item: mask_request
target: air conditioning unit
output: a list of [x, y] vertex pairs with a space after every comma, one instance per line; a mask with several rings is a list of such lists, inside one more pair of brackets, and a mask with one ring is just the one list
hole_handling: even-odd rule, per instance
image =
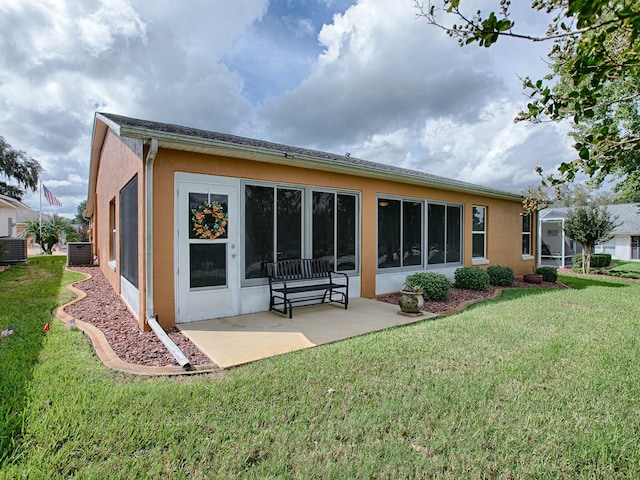
[[4, 253], [0, 257], [0, 264], [10, 264], [24, 262], [27, 260], [27, 239], [25, 238], [5, 237], [0, 238], [0, 242], [4, 243], [5, 247]]
[[93, 255], [92, 242], [67, 242], [67, 266], [86, 266], [93, 265]]

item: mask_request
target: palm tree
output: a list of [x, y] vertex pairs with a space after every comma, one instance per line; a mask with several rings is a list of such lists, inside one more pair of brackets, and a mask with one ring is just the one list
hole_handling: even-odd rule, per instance
[[[12, 179], [17, 182], [17, 186], [8, 184], [8, 183], [0, 180], [0, 194], [21, 200], [26, 190], [36, 191], [38, 187], [39, 176], [42, 168], [39, 162], [30, 157], [24, 152], [13, 149], [5, 140], [4, 138], [0, 136], [0, 172], [8, 181]], [[24, 187], [24, 191], [21, 187]]]
[[77, 239], [77, 233], [73, 225], [69, 219], [59, 216], [54, 214], [52, 218], [46, 221], [42, 221], [42, 227], [38, 218], [25, 221], [25, 228], [22, 234], [22, 238], [34, 237], [36, 243], [40, 244], [46, 254], [51, 254], [54, 245], [60, 242], [63, 237], [68, 241], [73, 241]]

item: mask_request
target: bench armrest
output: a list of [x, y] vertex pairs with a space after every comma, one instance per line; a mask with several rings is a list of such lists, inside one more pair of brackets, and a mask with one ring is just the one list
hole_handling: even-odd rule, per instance
[[345, 286], [348, 287], [349, 283], [349, 278], [347, 274], [342, 272], [334, 271], [330, 271], [329, 273], [330, 281], [333, 282], [333, 277], [336, 276], [341, 275], [345, 277]]

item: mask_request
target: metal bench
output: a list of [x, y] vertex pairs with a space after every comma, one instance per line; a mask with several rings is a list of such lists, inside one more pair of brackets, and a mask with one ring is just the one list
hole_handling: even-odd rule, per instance
[[304, 304], [332, 302], [343, 304], [346, 310], [348, 306], [348, 296], [349, 277], [344, 273], [333, 271], [331, 263], [325, 260], [315, 259], [288, 259], [267, 264], [267, 271], [269, 280], [270, 296], [270, 309], [291, 317], [294, 304]]

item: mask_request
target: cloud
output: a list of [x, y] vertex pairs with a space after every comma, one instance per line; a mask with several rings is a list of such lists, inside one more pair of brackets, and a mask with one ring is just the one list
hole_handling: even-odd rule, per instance
[[443, 116], [473, 120], [477, 117], [477, 105], [498, 92], [503, 83], [485, 66], [482, 53], [461, 49], [438, 31], [415, 19], [409, 3], [399, 4], [385, 0], [362, 0], [342, 14], [334, 16], [334, 22], [322, 28], [318, 38], [324, 47], [310, 74], [300, 85], [267, 103], [261, 114], [270, 131], [275, 132], [279, 140], [287, 142], [297, 141], [305, 144], [318, 146], [365, 140], [371, 133], [406, 128], [425, 117], [438, 118]]
[[[551, 170], [571, 153], [563, 126], [513, 124], [512, 119], [524, 99], [517, 75], [547, 73], [542, 59], [547, 46], [502, 41], [491, 49], [457, 46], [456, 42], [414, 15], [413, 2], [392, 0], [243, 0], [225, 1], [190, 0], [188, 5], [174, 0], [39, 0], [0, 0], [0, 133], [14, 147], [26, 151], [43, 164], [43, 179], [65, 206], [59, 213], [75, 215], [75, 205], [86, 197], [91, 130], [95, 111], [107, 111], [139, 118], [179, 124], [320, 149], [437, 174], [509, 189], [536, 182], [535, 164]], [[527, 18], [524, 27], [538, 28], [544, 20]]]
[[556, 168], [561, 162], [567, 160], [569, 142], [566, 136], [566, 126], [553, 124], [535, 125], [524, 123], [514, 123], [512, 120], [517, 106], [506, 99], [490, 103], [480, 111], [480, 121], [472, 123], [462, 123], [449, 119], [430, 119], [425, 124], [420, 142], [423, 147], [427, 149], [429, 161], [425, 161], [425, 170], [432, 173], [474, 183], [510, 190], [520, 190], [525, 187], [539, 183], [540, 179], [533, 169], [539, 165], [548, 170]]
[[99, 56], [104, 52], [117, 48], [119, 43], [128, 43], [130, 39], [139, 39], [146, 43], [146, 25], [129, 3], [124, 0], [102, 0], [98, 9], [91, 14], [78, 18], [76, 22], [82, 44], [93, 56]]

